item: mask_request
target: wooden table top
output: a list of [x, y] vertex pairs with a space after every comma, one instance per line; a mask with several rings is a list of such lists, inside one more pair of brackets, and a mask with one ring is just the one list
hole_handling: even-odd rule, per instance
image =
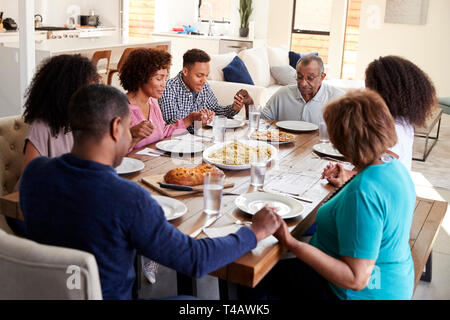
[[[301, 133], [293, 133], [296, 137], [295, 143], [274, 145], [278, 150], [278, 159], [271, 164], [266, 174], [266, 183], [272, 179], [276, 179], [279, 171], [300, 172], [309, 172], [317, 175], [317, 180], [309, 190], [304, 194], [305, 198], [313, 200], [312, 204], [301, 202], [310, 214], [288, 219], [286, 221], [292, 233], [298, 238], [311, 226], [315, 219], [316, 210], [334, 188], [324, 180], [320, 180], [320, 174], [322, 170], [330, 161], [329, 159], [322, 159], [312, 152], [313, 145], [319, 142], [318, 137], [318, 130]], [[269, 237], [259, 243], [257, 247], [234, 262], [212, 273], [212, 275], [231, 282], [253, 287], [264, 277], [279, 260], [284, 253], [274, 237]], [[126, 177], [150, 190], [152, 194], [162, 195], [155, 190], [142, 183], [141, 179], [146, 176], [160, 174], [177, 167], [193, 167], [201, 163], [202, 154], [183, 160], [179, 158], [143, 156], [135, 154], [142, 149], [137, 149], [127, 156], [142, 160], [145, 164], [145, 169], [135, 174], [131, 174]], [[173, 225], [186, 234], [190, 234], [202, 226], [209, 216], [203, 213], [203, 204], [202, 193], [176, 197], [188, 207], [188, 211], [184, 216], [172, 221]], [[233, 203], [237, 196], [229, 195], [224, 195], [222, 199], [222, 217], [210, 227], [219, 227], [233, 224], [233, 219], [226, 215], [229, 214], [242, 221], [251, 221], [251, 216], [239, 210]], [[231, 170], [224, 170], [227, 179], [232, 179], [235, 183], [234, 187], [226, 190], [241, 194], [251, 190], [250, 183], [250, 169], [237, 171]], [[248, 131], [247, 127], [242, 127], [226, 134], [228, 139], [231, 135], [246, 136]], [[197, 238], [207, 237], [202, 232]], [[154, 148], [156, 143], [146, 146]], [[212, 144], [204, 140], [203, 143]]]
[[[277, 160], [272, 162], [266, 174], [266, 184], [280, 176], [280, 172], [299, 173], [299, 184], [303, 183], [301, 173], [306, 172], [313, 177], [317, 177], [303, 196], [314, 201], [311, 203], [301, 202], [305, 209], [305, 213], [298, 217], [287, 219], [286, 221], [293, 235], [299, 239], [315, 220], [316, 211], [325, 198], [335, 189], [324, 180], [320, 180], [320, 174], [325, 166], [329, 163], [330, 159], [320, 158], [312, 151], [313, 145], [319, 143], [317, 130], [308, 132], [294, 133], [296, 140], [292, 143], [274, 145], [278, 150]], [[253, 287], [264, 277], [279, 260], [284, 253], [275, 238], [271, 236], [260, 242], [257, 247], [234, 262], [212, 273], [212, 275], [231, 282]], [[141, 181], [143, 177], [159, 174], [163, 174], [169, 170], [179, 167], [194, 167], [202, 162], [202, 154], [184, 158], [156, 157], [135, 154], [142, 148], [129, 153], [128, 157], [136, 158], [144, 162], [145, 168], [139, 172], [126, 175], [124, 177], [133, 181], [147, 189], [154, 195], [162, 195], [155, 190], [150, 188]], [[209, 217], [203, 213], [203, 204], [202, 194], [188, 195], [176, 197], [187, 206], [188, 212], [180, 218], [170, 221], [174, 226], [184, 233], [189, 235], [202, 226]], [[210, 227], [218, 227], [233, 224], [234, 220], [228, 216], [228, 214], [242, 221], [251, 221], [252, 216], [240, 211], [233, 203], [237, 196], [229, 195], [223, 195], [221, 211], [223, 216]], [[224, 170], [227, 178], [234, 181], [234, 187], [226, 190], [241, 194], [245, 193], [250, 190], [250, 169], [237, 171]], [[2, 197], [2, 214], [23, 219], [18, 204], [18, 193]], [[248, 130], [246, 126], [227, 133], [227, 137], [247, 137]], [[204, 233], [200, 233], [197, 238], [207, 237]], [[146, 146], [155, 148], [156, 143]], [[203, 140], [203, 143], [210, 144], [209, 140]], [[205, 130], [205, 134], [211, 134], [210, 130]]]

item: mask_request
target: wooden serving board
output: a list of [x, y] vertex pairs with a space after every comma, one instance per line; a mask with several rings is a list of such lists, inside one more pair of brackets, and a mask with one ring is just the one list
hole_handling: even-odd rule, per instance
[[[194, 191], [184, 191], [176, 190], [165, 188], [160, 187], [159, 182], [164, 182], [164, 175], [153, 175], [147, 176], [142, 178], [142, 182], [163, 194], [170, 197], [174, 197], [199, 193], [203, 192], [203, 185], [193, 186]], [[224, 184], [224, 188], [234, 187], [234, 182], [231, 180], [225, 179]]]

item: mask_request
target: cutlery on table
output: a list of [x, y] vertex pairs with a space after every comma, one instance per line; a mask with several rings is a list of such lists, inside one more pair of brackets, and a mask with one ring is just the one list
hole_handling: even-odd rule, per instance
[[285, 192], [278, 191], [274, 190], [264, 189], [263, 191], [268, 193], [277, 194], [285, 196], [290, 197], [297, 200], [309, 203], [313, 203], [313, 200], [312, 200], [305, 198], [301, 197], [297, 194], [296, 194]]
[[197, 229], [193, 232], [190, 235], [190, 237], [196, 238], [203, 230], [203, 229], [208, 227], [218, 220], [218, 219], [222, 217], [222, 214], [217, 214], [219, 215], [209, 218], [203, 225], [203, 226]]
[[[160, 187], [174, 190], [183, 191], [193, 191], [197, 193], [201, 193], [203, 192], [203, 188], [200, 186], [193, 186], [195, 187], [181, 185], [159, 182], [157, 183], [161, 186]], [[241, 194], [227, 191], [223, 191], [222, 194], [223, 195], [231, 195], [238, 196]]]
[[240, 225], [244, 225], [248, 226], [252, 225], [252, 222], [250, 221], [243, 221], [235, 217], [231, 214], [230, 213], [226, 213], [227, 216], [231, 218], [234, 222], [234, 224]]

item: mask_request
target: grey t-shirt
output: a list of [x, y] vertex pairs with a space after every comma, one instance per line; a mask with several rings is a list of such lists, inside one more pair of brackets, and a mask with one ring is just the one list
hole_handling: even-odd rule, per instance
[[40, 120], [36, 120], [31, 123], [29, 128], [29, 132], [25, 140], [25, 141], [29, 140], [39, 152], [41, 156], [46, 156], [51, 158], [60, 156], [66, 153], [70, 153], [73, 146], [73, 136], [71, 132], [65, 133], [63, 128], [56, 137], [52, 137], [50, 127], [46, 123]]
[[299, 120], [317, 124], [323, 121], [323, 109], [332, 100], [344, 95], [345, 91], [324, 83], [322, 83], [321, 87], [314, 97], [308, 102], [305, 101], [298, 89], [297, 85], [290, 85], [280, 88], [269, 100], [261, 112], [261, 117], [272, 120]]

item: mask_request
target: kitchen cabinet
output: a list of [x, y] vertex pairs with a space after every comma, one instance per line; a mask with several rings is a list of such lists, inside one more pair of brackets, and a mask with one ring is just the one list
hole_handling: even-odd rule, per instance
[[[10, 43], [19, 42], [19, 32], [17, 31], [8, 31], [0, 33], [0, 43]], [[38, 42], [47, 39], [47, 32], [45, 31], [36, 31], [35, 34], [35, 41]]]

